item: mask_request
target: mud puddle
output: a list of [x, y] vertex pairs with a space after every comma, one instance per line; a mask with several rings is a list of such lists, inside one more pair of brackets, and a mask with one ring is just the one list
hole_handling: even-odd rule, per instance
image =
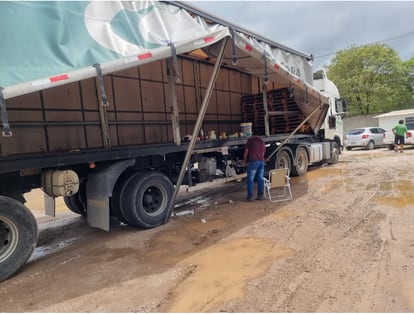
[[219, 304], [243, 296], [243, 291], [248, 281], [265, 273], [268, 267], [275, 259], [290, 256], [294, 253], [291, 249], [277, 247], [272, 243], [263, 239], [245, 238], [217, 244], [187, 258], [179, 263], [190, 265], [194, 268], [192, 274], [179, 284], [174, 292], [171, 303], [166, 312], [205, 312], [210, 310]]

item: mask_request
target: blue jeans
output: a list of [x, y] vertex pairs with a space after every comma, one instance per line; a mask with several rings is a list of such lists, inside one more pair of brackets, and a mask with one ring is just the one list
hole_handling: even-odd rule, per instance
[[264, 161], [262, 160], [259, 160], [255, 161], [249, 161], [247, 167], [247, 198], [249, 199], [253, 199], [254, 181], [255, 178], [257, 178], [258, 184], [258, 192], [257, 197], [263, 197], [264, 193]]

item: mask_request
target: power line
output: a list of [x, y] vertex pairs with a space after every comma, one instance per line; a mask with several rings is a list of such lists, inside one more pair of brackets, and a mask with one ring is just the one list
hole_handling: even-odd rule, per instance
[[[364, 46], [371, 45], [379, 43], [392, 41], [394, 40], [403, 38], [408, 37], [412, 35], [414, 35], [414, 31], [412, 31], [407, 33], [393, 37], [391, 37], [386, 39], [375, 41], [371, 43], [361, 45], [359, 46]], [[331, 56], [336, 54], [336, 52], [332, 52], [334, 53], [323, 54], [325, 55], [314, 56], [314, 59], [326, 57]]]

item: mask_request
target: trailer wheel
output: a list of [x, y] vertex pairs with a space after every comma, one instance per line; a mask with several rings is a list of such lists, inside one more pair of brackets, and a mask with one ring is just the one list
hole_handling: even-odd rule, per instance
[[64, 201], [67, 207], [73, 212], [80, 215], [85, 216], [87, 215], [86, 205], [86, 185], [85, 183], [81, 183], [79, 187], [79, 191], [75, 194], [70, 196], [64, 196]]
[[292, 175], [295, 176], [301, 176], [305, 174], [307, 172], [309, 163], [308, 156], [306, 150], [302, 147], [298, 149], [296, 163], [292, 168]]
[[37, 223], [32, 213], [21, 203], [13, 199], [4, 196], [0, 196], [0, 282], [5, 280], [15, 273], [21, 266], [23, 266], [36, 246], [37, 240]]
[[332, 144], [332, 153], [331, 151], [332, 157], [328, 161], [327, 160], [328, 164], [334, 164], [338, 162], [339, 158], [339, 153], [340, 153], [338, 144], [335, 142], [333, 143]]
[[163, 174], [159, 172], [142, 172], [134, 175], [126, 184], [120, 196], [120, 208], [122, 213], [130, 225], [147, 229], [156, 227], [164, 223], [173, 195], [173, 186], [170, 180]]
[[117, 181], [113, 190], [112, 195], [110, 202], [110, 208], [111, 216], [115, 216], [116, 217], [122, 222], [126, 224], [128, 224], [128, 222], [121, 210], [121, 195], [123, 192], [128, 182], [133, 178], [133, 174], [131, 172], [127, 172], [120, 176], [120, 177]]
[[292, 169], [292, 161], [290, 157], [290, 154], [285, 150], [281, 150], [277, 155], [275, 163], [275, 168], [287, 168]]

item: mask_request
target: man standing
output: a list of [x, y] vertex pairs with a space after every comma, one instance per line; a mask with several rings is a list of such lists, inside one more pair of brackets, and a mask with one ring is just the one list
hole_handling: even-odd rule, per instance
[[248, 140], [245, 147], [244, 154], [244, 164], [248, 163], [247, 164], [247, 196], [246, 201], [253, 201], [254, 179], [257, 178], [258, 184], [257, 196], [256, 200], [262, 200], [264, 195], [264, 155], [266, 151], [265, 143], [260, 137], [256, 136], [251, 136]]
[[392, 131], [395, 136], [394, 143], [395, 144], [394, 146], [395, 152], [398, 152], [398, 147], [400, 153], [403, 153], [403, 147], [405, 143], [405, 134], [406, 134], [408, 130], [406, 125], [404, 124], [404, 120], [399, 120], [399, 124], [395, 126], [392, 130]]

